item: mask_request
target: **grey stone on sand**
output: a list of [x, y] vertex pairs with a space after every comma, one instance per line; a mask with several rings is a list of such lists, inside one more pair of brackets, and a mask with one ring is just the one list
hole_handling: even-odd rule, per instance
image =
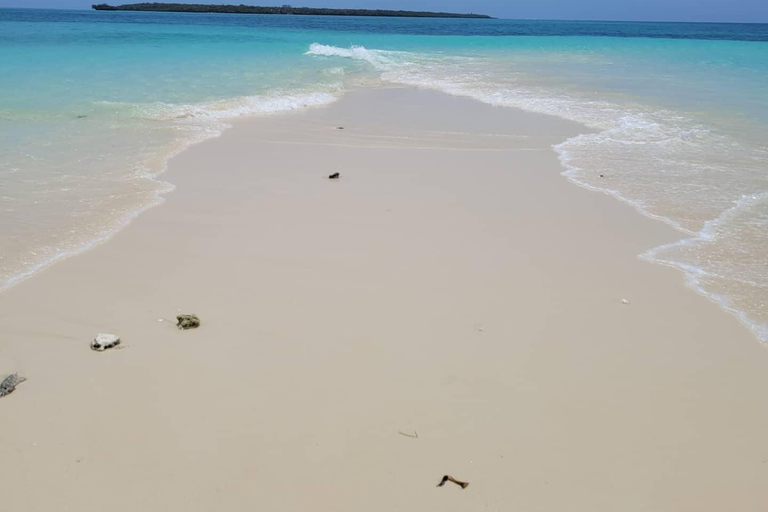
[[114, 334], [100, 333], [94, 339], [91, 344], [91, 348], [96, 351], [103, 351], [114, 347], [120, 344], [120, 338]]
[[199, 318], [195, 315], [177, 315], [177, 327], [182, 330], [185, 330], [199, 327], [200, 323]]
[[0, 397], [3, 397], [13, 392], [17, 385], [27, 380], [25, 377], [18, 376], [18, 374], [12, 374], [5, 378], [0, 384]]

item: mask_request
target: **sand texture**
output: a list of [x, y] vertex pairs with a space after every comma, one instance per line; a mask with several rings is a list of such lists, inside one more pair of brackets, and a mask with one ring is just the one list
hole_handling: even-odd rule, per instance
[[[145, 213], [105, 244], [58, 263], [0, 295], [0, 378], [15, 371], [29, 379], [0, 401], [0, 509], [4, 512], [414, 511], [667, 512], [765, 512], [768, 505], [768, 353], [736, 318], [684, 286], [680, 272], [640, 260], [637, 255], [650, 247], [677, 239], [679, 234], [607, 196], [575, 187], [564, 178], [552, 146], [584, 128], [555, 119], [409, 88], [352, 92], [330, 107], [240, 122], [220, 138], [197, 145], [174, 158], [164, 178], [178, 186], [165, 203]], [[119, 347], [96, 353], [88, 346], [97, 332], [120, 335]], [[174, 326], [177, 313], [198, 314], [201, 327], [181, 332]], [[451, 483], [436, 487], [445, 474], [470, 483], [465, 490]]]

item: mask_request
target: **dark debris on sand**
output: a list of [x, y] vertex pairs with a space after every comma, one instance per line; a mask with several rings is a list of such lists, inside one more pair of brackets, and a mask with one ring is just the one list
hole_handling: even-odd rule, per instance
[[0, 397], [3, 397], [13, 392], [17, 385], [27, 380], [25, 377], [22, 377], [17, 374], [12, 374], [5, 378], [0, 384]]

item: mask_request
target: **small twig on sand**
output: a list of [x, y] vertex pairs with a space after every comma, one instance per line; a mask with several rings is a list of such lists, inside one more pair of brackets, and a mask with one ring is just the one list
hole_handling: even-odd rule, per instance
[[411, 434], [405, 433], [401, 431], [398, 431], [399, 434], [404, 436], [406, 437], [418, 439], [419, 436], [418, 435], [417, 430], [416, 432], [415, 430], [413, 435]]
[[448, 481], [449, 481], [458, 485], [464, 489], [470, 484], [467, 482], [462, 482], [455, 479], [449, 475], [445, 475], [437, 486], [437, 487], [441, 487]]

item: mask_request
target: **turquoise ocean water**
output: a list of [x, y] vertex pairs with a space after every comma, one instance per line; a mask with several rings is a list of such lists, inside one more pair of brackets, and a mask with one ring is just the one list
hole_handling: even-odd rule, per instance
[[590, 130], [555, 147], [570, 181], [610, 194], [681, 231], [681, 242], [649, 249], [642, 257], [682, 269], [689, 285], [738, 315], [762, 340], [768, 342], [768, 25], [451, 20], [183, 14], [0, 9], [0, 289], [6, 288], [63, 256], [75, 254], [108, 237], [141, 211], [158, 202], [173, 187], [161, 177], [167, 159], [195, 142], [219, 135], [233, 118], [325, 105], [353, 89], [390, 84], [408, 84], [472, 98], [495, 105], [521, 108], [581, 122]]

